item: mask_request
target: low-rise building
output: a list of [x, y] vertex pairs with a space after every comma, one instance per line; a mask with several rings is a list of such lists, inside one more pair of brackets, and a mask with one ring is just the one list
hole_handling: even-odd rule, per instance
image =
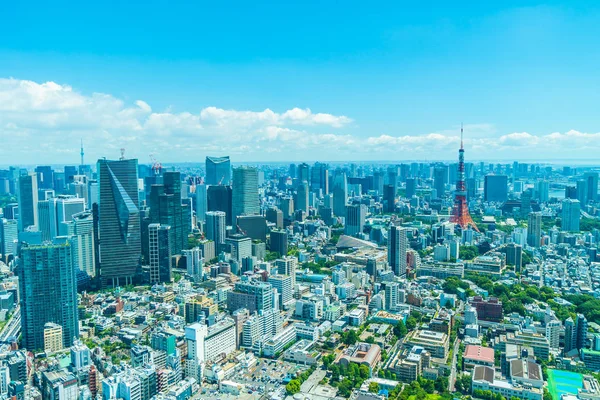
[[495, 373], [494, 368], [478, 365], [473, 368], [472, 388], [472, 392], [475, 396], [480, 391], [490, 391], [495, 394], [499, 394], [508, 399], [515, 397], [524, 400], [543, 400], [543, 390], [530, 385], [518, 384], [514, 384], [508, 381], [495, 377]]
[[463, 355], [463, 367], [465, 371], [470, 371], [477, 365], [488, 366], [493, 368], [495, 364], [494, 349], [486, 347], [475, 345], [468, 345], [465, 347], [465, 351]]

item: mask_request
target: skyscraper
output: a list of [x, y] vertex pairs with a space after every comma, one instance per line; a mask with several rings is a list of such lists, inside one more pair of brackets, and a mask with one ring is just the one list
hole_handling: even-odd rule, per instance
[[208, 186], [207, 191], [207, 211], [223, 211], [226, 215], [226, 222], [227, 226], [232, 226], [232, 190], [231, 186]]
[[316, 162], [313, 166], [311, 170], [311, 191], [317, 193], [319, 192], [324, 195], [329, 193], [329, 180], [328, 165], [322, 163]]
[[149, 257], [150, 279], [150, 284], [170, 282], [172, 277], [171, 270], [171, 255], [172, 257], [171, 242], [172, 236], [170, 232], [171, 228], [170, 226], [153, 223], [148, 226], [149, 236]]
[[286, 256], [288, 251], [287, 231], [282, 229], [279, 229], [270, 231], [270, 251], [276, 252], [281, 256]]
[[561, 227], [563, 231], [570, 232], [579, 232], [580, 228], [580, 203], [578, 200], [568, 199], [564, 199], [562, 202], [561, 223]]
[[396, 186], [389, 184], [384, 185], [383, 199], [384, 207], [384, 212], [391, 213], [395, 212], [395, 208], [396, 204], [395, 202]]
[[232, 224], [236, 224], [236, 217], [242, 215], [251, 215], [260, 213], [260, 207], [258, 191], [258, 170], [253, 167], [241, 167], [233, 169], [232, 205]]
[[587, 204], [588, 196], [588, 184], [587, 180], [577, 180], [576, 185], [577, 199], [580, 203], [584, 205]]
[[85, 209], [85, 200], [82, 198], [78, 198], [74, 196], [66, 195], [60, 195], [49, 200], [50, 240], [58, 236], [62, 236], [66, 235], [68, 229], [66, 223], [71, 222], [73, 215], [83, 212]]
[[406, 275], [408, 242], [406, 229], [393, 225], [390, 228], [388, 236], [388, 261], [390, 268], [396, 276], [401, 276]]
[[19, 176], [18, 196], [19, 212], [19, 228], [21, 231], [31, 226], [38, 228], [38, 210], [37, 206], [38, 200], [38, 189], [37, 174], [33, 173], [33, 174]]
[[508, 197], [508, 183], [506, 175], [486, 175], [484, 182], [484, 200], [487, 202], [505, 202]]
[[208, 202], [207, 187], [205, 183], [201, 183], [196, 185], [195, 194], [196, 199], [195, 200], [195, 204], [196, 208], [195, 208], [197, 220], [200, 222], [205, 222], [205, 214], [208, 210]]
[[448, 166], [439, 166], [434, 168], [434, 184], [433, 186], [437, 194], [437, 198], [443, 198], [445, 194], [445, 186], [448, 181]]
[[206, 185], [231, 185], [231, 165], [229, 156], [219, 157], [210, 157], [206, 156]]
[[310, 168], [308, 164], [304, 163], [303, 163], [298, 166], [297, 177], [300, 182], [305, 181], [309, 182], [311, 177], [310, 176]]
[[16, 220], [1, 218], [0, 221], [0, 253], [5, 261], [8, 255], [17, 256], [18, 240], [18, 224]]
[[416, 194], [416, 179], [414, 178], [407, 178], [406, 181], [406, 190], [405, 197], [409, 198], [409, 199]]
[[21, 321], [24, 347], [31, 351], [36, 351], [44, 348], [44, 325], [48, 322], [52, 322], [61, 326], [63, 331], [63, 347], [70, 347], [73, 343], [73, 339], [79, 336], [76, 286], [75, 273], [72, 262], [71, 246], [69, 242], [58, 244], [50, 244], [39, 246], [24, 246], [21, 251], [22, 255], [19, 261], [19, 279], [21, 299]]
[[217, 255], [221, 253], [224, 250], [226, 234], [226, 216], [224, 212], [220, 211], [210, 211], [206, 213], [206, 226], [205, 230], [207, 239], [212, 240], [215, 244], [215, 251]]
[[576, 329], [576, 348], [578, 349], [587, 348], [587, 344], [588, 322], [586, 318], [583, 314], [577, 314]]
[[365, 224], [367, 209], [366, 205], [362, 204], [351, 204], [346, 207], [346, 211], [345, 232], [346, 235], [354, 236], [362, 232]]
[[99, 243], [100, 273], [103, 285], [116, 285], [130, 284], [139, 266], [141, 255], [141, 243], [140, 220], [138, 204], [137, 159], [112, 161], [100, 158], [97, 169], [99, 178]]
[[307, 181], [303, 181], [298, 184], [297, 188], [296, 199], [294, 203], [295, 207], [295, 210], [300, 210], [304, 212], [304, 213], [308, 213], [309, 207], [309, 189]]
[[36, 166], [35, 170], [37, 182], [37, 187], [41, 189], [54, 189], [54, 173], [53, 169], [49, 166]]
[[345, 216], [346, 207], [348, 200], [348, 191], [346, 174], [340, 171], [334, 176], [333, 189], [333, 209], [334, 215], [339, 216]]
[[38, 203], [38, 219], [39, 231], [41, 232], [42, 240], [44, 241], [48, 241], [52, 239], [51, 227], [50, 218], [50, 200], [39, 200]]
[[94, 233], [93, 215], [91, 211], [85, 211], [72, 216], [72, 221], [69, 225], [69, 236], [73, 236], [72, 245], [73, 258], [76, 266], [82, 271], [87, 273], [91, 277], [96, 276]]
[[598, 188], [599, 176], [598, 172], [592, 171], [594, 172], [588, 172], [584, 174], [584, 178], [587, 183], [587, 187], [588, 191], [587, 196], [588, 201], [596, 202], [598, 199]]
[[536, 248], [540, 246], [541, 235], [542, 219], [542, 212], [531, 212], [528, 217], [527, 238], [527, 245]]
[[292, 291], [295, 286], [296, 280], [296, 270], [298, 262], [297, 257], [285, 256], [281, 258], [274, 261], [277, 268], [279, 274], [287, 275], [291, 277]]

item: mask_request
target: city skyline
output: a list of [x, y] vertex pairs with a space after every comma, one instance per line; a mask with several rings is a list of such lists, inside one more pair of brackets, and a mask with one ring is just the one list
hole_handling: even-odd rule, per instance
[[[120, 148], [125, 148], [127, 156], [145, 162], [151, 152], [162, 162], [199, 161], [208, 155], [230, 155], [236, 162], [453, 160], [459, 141], [460, 123], [465, 122], [465, 148], [472, 159], [552, 161], [566, 158], [595, 159], [600, 141], [595, 105], [600, 98], [595, 70], [600, 54], [594, 43], [599, 5], [582, 3], [565, 5], [555, 2], [526, 7], [513, 3], [423, 8], [391, 4], [370, 8], [305, 3], [303, 7], [258, 2], [251, 9], [241, 3], [235, 16], [220, 5], [184, 5], [139, 9], [127, 4], [115, 12], [38, 5], [35, 12], [19, 4], [9, 4], [6, 12], [14, 17], [0, 26], [0, 59], [0, 134], [11, 140], [0, 149], [2, 164], [56, 164], [67, 158], [78, 164], [79, 142], [83, 138], [88, 165], [103, 157], [118, 158]], [[140, 14], [139, 20], [124, 22], [123, 15]], [[30, 20], [35, 30], [19, 22], [21, 16]], [[107, 33], [103, 26], [119, 27]]]

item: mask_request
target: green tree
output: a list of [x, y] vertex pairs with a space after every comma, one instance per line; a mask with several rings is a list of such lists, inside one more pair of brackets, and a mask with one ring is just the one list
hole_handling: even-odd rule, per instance
[[400, 321], [394, 326], [393, 331], [394, 335], [399, 339], [402, 339], [408, 332], [408, 330], [406, 326], [403, 321]]
[[299, 392], [300, 390], [301, 383], [300, 382], [298, 379], [292, 379], [286, 386], [286, 390], [287, 394], [292, 395], [293, 395]]
[[374, 393], [378, 393], [379, 391], [379, 386], [377, 382], [370, 382], [369, 385], [369, 392]]

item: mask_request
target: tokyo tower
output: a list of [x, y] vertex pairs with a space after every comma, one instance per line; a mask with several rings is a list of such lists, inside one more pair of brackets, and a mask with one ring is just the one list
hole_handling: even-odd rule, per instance
[[461, 226], [462, 229], [466, 229], [470, 225], [475, 231], [480, 232], [469, 213], [466, 197], [467, 193], [466, 191], [465, 170], [464, 158], [463, 135], [463, 128], [461, 123], [461, 144], [459, 152], [458, 177], [456, 188], [454, 205], [450, 221]]

